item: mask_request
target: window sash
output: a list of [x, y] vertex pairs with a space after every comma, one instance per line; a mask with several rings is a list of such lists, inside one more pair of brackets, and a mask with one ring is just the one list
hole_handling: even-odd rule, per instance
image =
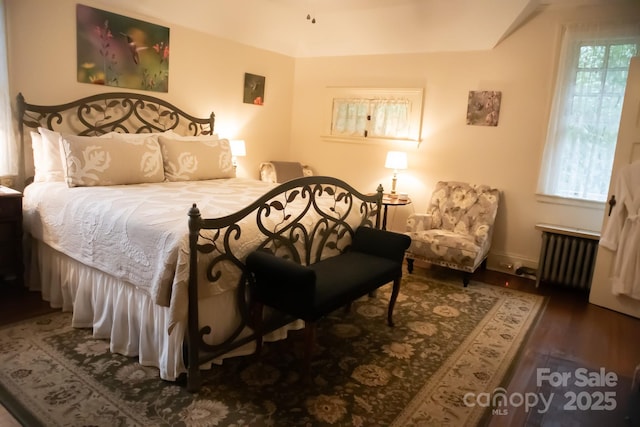
[[333, 100], [333, 114], [331, 130], [331, 135], [352, 136], [394, 138], [403, 139], [408, 138], [410, 125], [409, 121], [410, 101], [406, 99], [386, 99], [338, 98]]
[[606, 200], [612, 167], [630, 56], [621, 61], [615, 61], [616, 57], [611, 55], [612, 50], [620, 50], [622, 45], [634, 45], [635, 54], [639, 53], [640, 29], [636, 26], [616, 34], [607, 29], [578, 27], [565, 30], [556, 90], [539, 181], [538, 192], [545, 195], [602, 202]]
[[371, 104], [372, 113], [371, 118], [370, 135], [373, 137], [382, 137], [399, 138], [404, 139], [409, 137], [409, 120], [410, 102], [405, 99], [399, 99], [397, 100], [373, 100]]
[[331, 132], [333, 135], [350, 136], [364, 136], [366, 128], [367, 117], [369, 113], [369, 104], [368, 100], [358, 99], [335, 99], [333, 105], [333, 115]]
[[423, 88], [368, 88], [326, 87], [326, 107], [324, 113], [322, 138], [329, 141], [359, 143], [365, 142], [378, 143], [400, 141], [405, 142], [419, 142], [422, 124]]

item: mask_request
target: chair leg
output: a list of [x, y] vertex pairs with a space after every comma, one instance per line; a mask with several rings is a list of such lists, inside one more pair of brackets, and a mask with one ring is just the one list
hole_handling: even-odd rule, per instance
[[466, 272], [464, 272], [463, 275], [462, 280], [463, 278], [463, 286], [466, 287], [467, 287], [470, 281], [471, 274]]
[[305, 328], [304, 330], [305, 340], [303, 375], [305, 381], [310, 381], [311, 368], [310, 368], [313, 349], [315, 343], [316, 327], [316, 322], [305, 322]]
[[388, 310], [388, 325], [391, 327], [395, 326], [392, 319], [395, 303], [399, 294], [401, 279], [401, 277], [399, 277], [394, 280], [392, 292], [390, 299]]
[[414, 264], [414, 260], [412, 259], [408, 258], [406, 259], [407, 263], [408, 272], [411, 274], [413, 272]]

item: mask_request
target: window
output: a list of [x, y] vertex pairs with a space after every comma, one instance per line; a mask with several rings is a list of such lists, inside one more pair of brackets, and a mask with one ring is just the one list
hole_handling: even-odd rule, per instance
[[346, 88], [328, 88], [328, 105], [327, 110], [331, 112], [326, 122], [325, 138], [355, 142], [362, 142], [376, 140], [402, 140], [419, 141], [422, 112], [422, 89], [368, 89]]
[[610, 30], [583, 26], [576, 26], [565, 29], [556, 89], [539, 183], [539, 190], [541, 194], [570, 199], [578, 199], [596, 202], [604, 202], [607, 196], [630, 58], [640, 53], [640, 28]]

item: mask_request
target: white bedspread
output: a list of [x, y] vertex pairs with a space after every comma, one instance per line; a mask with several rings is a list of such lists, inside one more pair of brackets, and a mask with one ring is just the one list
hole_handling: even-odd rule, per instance
[[[189, 258], [188, 235], [188, 210], [196, 202], [203, 218], [213, 218], [231, 214], [248, 205], [275, 185], [270, 183], [240, 178], [204, 181], [170, 182], [148, 184], [68, 188], [64, 182], [34, 183], [25, 188], [23, 205], [25, 229], [34, 237], [76, 260], [127, 282], [150, 295], [157, 304], [170, 307], [170, 331], [178, 321], [186, 320]], [[236, 284], [232, 281], [220, 281], [206, 290], [209, 295], [223, 292]], [[251, 241], [251, 236], [244, 236], [245, 241]]]

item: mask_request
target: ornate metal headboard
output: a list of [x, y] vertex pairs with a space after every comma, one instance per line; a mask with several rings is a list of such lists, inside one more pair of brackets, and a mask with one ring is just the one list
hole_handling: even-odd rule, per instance
[[[65, 104], [53, 105], [36, 105], [27, 103], [20, 92], [17, 96], [18, 129], [22, 156], [25, 152], [26, 141], [30, 140], [25, 128], [45, 127], [49, 129], [78, 135], [93, 136], [115, 131], [126, 133], [145, 133], [173, 130], [183, 135], [208, 135], [214, 132], [215, 116], [213, 111], [208, 118], [197, 118], [166, 101], [149, 95], [123, 92], [108, 92], [85, 97]], [[33, 172], [25, 163], [23, 158], [21, 176], [29, 175]]]

